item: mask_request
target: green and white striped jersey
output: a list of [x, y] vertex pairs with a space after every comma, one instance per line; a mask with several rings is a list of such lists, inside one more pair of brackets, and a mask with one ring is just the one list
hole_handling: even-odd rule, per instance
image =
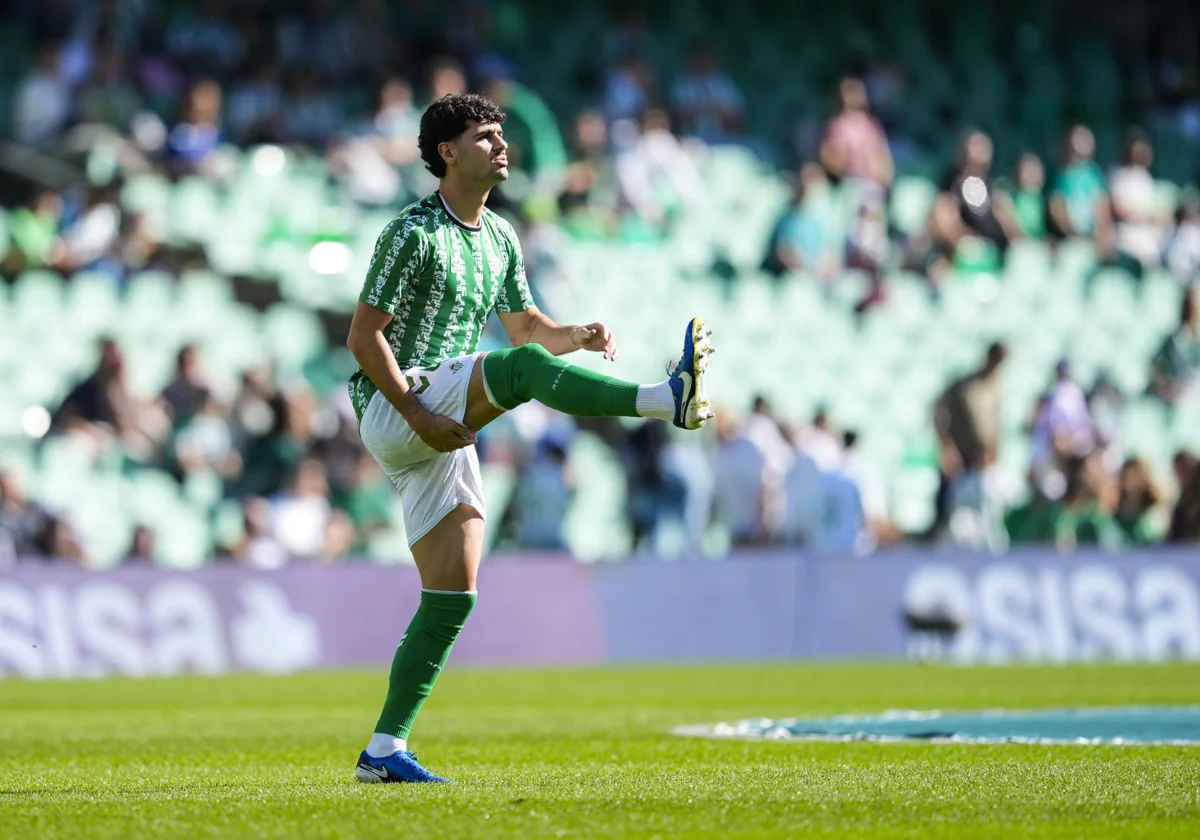
[[[437, 191], [402, 211], [380, 234], [359, 300], [394, 316], [384, 331], [400, 369], [432, 369], [452, 357], [474, 353], [491, 312], [521, 312], [533, 306], [518, 239], [512, 225], [485, 207], [478, 228], [464, 224], [451, 213]], [[377, 389], [360, 368], [349, 380], [350, 394], [359, 420]]]

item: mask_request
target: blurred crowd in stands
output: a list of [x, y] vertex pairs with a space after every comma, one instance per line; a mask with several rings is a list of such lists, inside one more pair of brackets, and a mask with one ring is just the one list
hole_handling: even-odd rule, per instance
[[[171, 16], [153, 2], [39, 0], [17, 4], [37, 35], [37, 60], [15, 89], [11, 133], [20, 144], [50, 154], [68, 153], [102, 125], [120, 136], [113, 177], [61, 188], [32, 188], [10, 214], [11, 246], [3, 266], [6, 279], [27, 268], [107, 271], [120, 278], [143, 268], [178, 269], [181, 260], [142, 217], [118, 204], [120, 178], [149, 170], [221, 180], [223, 145], [283, 144], [320, 154], [343, 193], [362, 205], [399, 208], [434, 185], [418, 159], [416, 136], [423, 105], [446, 93], [482, 89], [507, 108], [514, 177], [494, 202], [519, 220], [535, 286], [541, 264], [551, 273], [562, 238], [633, 236], [669, 227], [679, 207], [706, 201], [691, 146], [739, 142], [778, 159], [778, 143], [747, 135], [743, 92], [708, 47], [697, 47], [676, 79], [658, 78], [639, 47], [646, 25], [631, 12], [596, 40], [604, 64], [590, 104], [576, 114], [556, 114], [498, 49], [496, 3], [453, 2], [453, 26], [401, 33], [382, 0], [309, 0], [289, 5], [203, 0]], [[1064, 359], [1028, 428], [1033, 444], [1029, 502], [1014, 510], [997, 509], [988, 473], [997, 458], [1005, 347], [996, 344], [975, 372], [949, 385], [934, 409], [940, 479], [936, 520], [927, 534], [906, 534], [889, 520], [886, 490], [856, 450], [857, 436], [821, 412], [801, 425], [776, 417], [767, 396], [746, 417], [720, 416], [711, 448], [682, 447], [663, 425], [587, 424], [617, 451], [628, 478], [628, 522], [635, 551], [670, 553], [666, 532], [681, 533], [680, 551], [699, 551], [712, 520], [724, 524], [733, 545], [801, 544], [831, 551], [868, 551], [905, 540], [946, 538], [987, 547], [1029, 543], [1109, 546], [1200, 541], [1200, 460], [1184, 451], [1174, 456], [1174, 476], [1155, 477], [1140, 459], [1113, 460], [1104, 419], [1105, 384], [1084, 392]], [[932, 295], [951, 269], [987, 271], [1018, 238], [1091, 240], [1104, 261], [1137, 275], [1164, 267], [1192, 285], [1200, 268], [1200, 194], [1186, 184], [1173, 214], [1164, 214], [1155, 193], [1154, 150], [1146, 132], [1129, 128], [1117, 166], [1103, 170], [1088, 126], [1071, 126], [1057, 161], [1022, 153], [1009, 173], [997, 170], [989, 134], [968, 130], [922, 221], [908, 234], [891, 227], [887, 210], [903, 139], [889, 136], [891, 118], [903, 104], [905, 75], [893, 64], [866, 64], [835, 84], [835, 106], [819, 128], [787, 139], [795, 194], [764, 255], [762, 268], [784, 279], [803, 273], [831, 285], [849, 268], [873, 278], [858, 310], [887, 305], [884, 272], [902, 267], [928, 276]], [[295, 559], [355, 556], [386, 519], [392, 489], [359, 445], [344, 393], [279, 381], [269, 367], [247, 372], [232, 403], [221, 403], [206, 380], [204, 360], [195, 346], [180, 350], [173, 380], [155, 400], [135, 399], [124, 381], [122, 349], [109, 340], [96, 367], [52, 413], [49, 432], [120, 450], [134, 463], [161, 466], [184, 482], [191, 473], [215, 474], [244, 511], [243, 535], [218, 553], [263, 568]], [[574, 427], [531, 409], [514, 423], [520, 444], [483, 453], [513, 463], [520, 475], [499, 544], [559, 549], [573, 481], [567, 459]], [[14, 472], [0, 474], [0, 555], [46, 555], [87, 562], [69, 519], [28, 499]], [[1200, 388], [1200, 318], [1195, 291], [1187, 292], [1177, 328], [1154, 357], [1151, 391], [1165, 403], [1195, 399]], [[830, 227], [830, 202], [849, 185], [858, 204], [848, 229]], [[154, 522], [136, 530], [129, 560], [154, 556]], [[1188, 108], [1200, 97], [1196, 77], [1186, 75], [1173, 107]]]

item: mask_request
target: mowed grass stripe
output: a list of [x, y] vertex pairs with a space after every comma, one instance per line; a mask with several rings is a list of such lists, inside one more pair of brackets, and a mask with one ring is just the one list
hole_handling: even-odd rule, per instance
[[381, 672], [345, 672], [279, 677], [24, 683], [0, 680], [0, 837], [428, 837], [432, 838], [673, 837], [784, 838], [832, 832], [865, 838], [1086, 837], [1193, 838], [1200, 835], [1200, 748], [721, 742], [672, 736], [666, 730], [681, 723], [909, 709], [1041, 708], [1092, 705], [1186, 704], [1200, 702], [1200, 666], [1177, 665], [968, 668], [897, 665], [807, 665], [652, 667], [529, 671], [448, 669], [420, 721], [412, 746], [429, 766], [458, 780], [455, 786], [361, 786], [352, 780], [353, 762], [374, 721], [385, 678]]

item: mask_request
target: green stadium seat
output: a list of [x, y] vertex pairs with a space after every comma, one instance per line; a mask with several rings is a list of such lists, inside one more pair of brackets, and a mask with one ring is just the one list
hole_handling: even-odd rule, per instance
[[180, 504], [173, 506], [166, 506], [159, 512], [159, 516], [149, 524], [154, 528], [156, 559], [160, 565], [167, 568], [186, 569], [199, 567], [208, 560], [212, 549], [211, 532], [207, 518], [190, 506]]
[[205, 243], [219, 238], [223, 225], [223, 209], [217, 186], [211, 181], [198, 177], [189, 177], [181, 180], [175, 187], [172, 194], [167, 228], [170, 240], [186, 243]]
[[23, 329], [33, 331], [41, 330], [48, 322], [59, 317], [64, 309], [64, 285], [62, 277], [55, 272], [43, 270], [27, 270], [17, 277], [12, 290], [12, 316], [16, 324]]
[[892, 477], [889, 488], [890, 514], [894, 524], [904, 532], [910, 534], [918, 534], [927, 530], [933, 523], [936, 514], [935, 498], [939, 482], [939, 475], [937, 469], [926, 467], [907, 467], [896, 472]]
[[285, 375], [299, 373], [305, 365], [317, 359], [326, 349], [328, 344], [321, 321], [313, 311], [288, 304], [281, 303], [270, 307], [264, 315], [262, 327], [267, 350], [278, 365], [281, 373]]
[[94, 567], [107, 568], [117, 564], [123, 560], [131, 546], [134, 524], [124, 512], [102, 493], [98, 492], [79, 497], [69, 509], [69, 517], [77, 530], [89, 561]]
[[614, 558], [629, 547], [628, 528], [623, 515], [626, 497], [624, 473], [613, 452], [600, 439], [590, 432], [578, 433], [571, 447], [568, 459], [569, 469], [576, 475], [588, 475], [588, 481], [580, 484], [575, 493], [564, 523], [565, 539], [573, 554], [584, 561]]
[[66, 288], [64, 310], [74, 330], [79, 330], [89, 337], [96, 337], [106, 332], [119, 318], [120, 294], [117, 282], [111, 275], [98, 272], [80, 272], [71, 279]]
[[890, 202], [890, 216], [893, 226], [906, 236], [912, 236], [924, 230], [937, 193], [937, 188], [933, 182], [924, 178], [912, 176], [901, 176], [894, 182]]

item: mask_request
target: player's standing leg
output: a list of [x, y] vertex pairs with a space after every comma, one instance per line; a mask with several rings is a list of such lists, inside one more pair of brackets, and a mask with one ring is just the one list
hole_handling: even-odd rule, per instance
[[356, 773], [358, 779], [365, 782], [441, 782], [448, 781], [426, 771], [407, 748], [407, 739], [415, 720], [447, 660], [455, 641], [476, 601], [476, 576], [482, 556], [484, 533], [484, 518], [470, 505], [460, 504], [411, 547], [422, 584], [421, 602], [394, 655], [386, 700], [370, 744], [360, 757]]

